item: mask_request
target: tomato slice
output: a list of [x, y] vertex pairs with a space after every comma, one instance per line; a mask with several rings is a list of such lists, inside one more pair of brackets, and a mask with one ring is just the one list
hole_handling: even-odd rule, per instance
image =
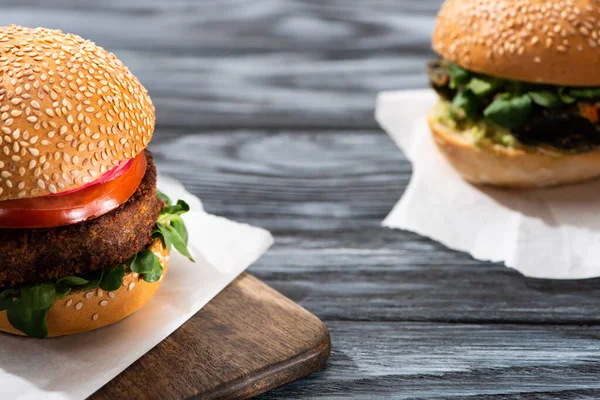
[[146, 168], [146, 159], [144, 151], [134, 158], [132, 164], [126, 172], [114, 179], [62, 195], [3, 201], [0, 202], [0, 229], [35, 228], [47, 228], [73, 224], [98, 217], [118, 207], [129, 199], [135, 192], [139, 186], [145, 174]]

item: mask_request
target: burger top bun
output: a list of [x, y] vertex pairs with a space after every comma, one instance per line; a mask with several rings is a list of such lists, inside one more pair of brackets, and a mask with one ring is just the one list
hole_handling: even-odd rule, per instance
[[497, 77], [527, 82], [569, 86], [600, 86], [600, 4], [594, 0], [447, 0], [439, 13], [433, 39], [433, 49], [446, 59], [468, 70]]
[[78, 36], [44, 28], [33, 29], [13, 25], [0, 28], [0, 201], [41, 196], [75, 189], [98, 178], [123, 160], [133, 158], [147, 146], [153, 134], [155, 119], [154, 108], [145, 88], [113, 54]]

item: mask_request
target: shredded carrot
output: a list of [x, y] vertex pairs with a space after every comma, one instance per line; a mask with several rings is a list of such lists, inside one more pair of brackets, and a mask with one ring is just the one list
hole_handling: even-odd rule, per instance
[[579, 106], [579, 112], [581, 116], [587, 119], [591, 122], [595, 124], [596, 123], [600, 120], [599, 115], [599, 110], [598, 106], [594, 104], [584, 103], [579, 103], [578, 108]]

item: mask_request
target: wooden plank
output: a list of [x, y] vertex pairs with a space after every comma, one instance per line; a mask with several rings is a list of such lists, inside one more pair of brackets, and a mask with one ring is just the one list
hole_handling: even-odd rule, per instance
[[482, 399], [596, 399], [600, 397], [600, 382], [597, 377], [600, 372], [600, 327], [512, 325], [447, 324], [383, 322], [327, 321], [334, 343], [332, 355], [325, 369], [303, 380], [270, 392], [258, 398], [262, 400], [273, 399], [461, 399], [465, 398]]
[[387, 89], [421, 87], [427, 85], [424, 64], [431, 55], [429, 37], [440, 0], [420, 1], [379, 0], [375, 1], [351, 0], [308, 1], [292, 0], [256, 0], [251, 3], [233, 0], [183, 1], [141, 1], [133, 0], [74, 3], [66, 0], [3, 1], [0, 24], [16, 23], [28, 26], [47, 26], [77, 33], [115, 52], [149, 90], [157, 109], [157, 121], [160, 126], [196, 127], [271, 127], [300, 128], [317, 127], [376, 128], [373, 111], [376, 92]]
[[[565, 282], [527, 279], [503, 266], [474, 261], [469, 256], [446, 249], [418, 236], [394, 231], [381, 232], [379, 227], [363, 228], [352, 232], [332, 232], [311, 240], [301, 237], [280, 237], [278, 245], [251, 269], [253, 273], [324, 319], [367, 321], [427, 321], [450, 322], [558, 324], [599, 324], [598, 297], [600, 293], [600, 279]], [[335, 236], [344, 236], [344, 243], [338, 243]], [[284, 262], [286, 266], [285, 272], [276, 267]], [[378, 249], [369, 248], [378, 244], [386, 246]]]
[[193, 192], [201, 197], [209, 211], [270, 229], [276, 237], [276, 244], [251, 270], [255, 275], [326, 320], [479, 322], [561, 324], [570, 323], [581, 324], [600, 323], [596, 301], [600, 293], [600, 280], [565, 282], [525, 279], [519, 274], [500, 265], [476, 261], [466, 254], [450, 250], [430, 240], [411, 233], [384, 229], [378, 225], [400, 196], [410, 177], [411, 167], [387, 136], [364, 132], [335, 131], [326, 133], [246, 131], [222, 132], [179, 136], [169, 131], [158, 133], [153, 148], [161, 171], [181, 178]]
[[342, 228], [356, 224], [356, 219], [376, 221], [384, 217], [401, 195], [409, 180], [412, 168], [388, 136], [374, 131], [331, 131], [327, 132], [248, 130], [177, 134], [174, 130], [159, 129], [151, 145], [161, 172], [175, 176], [184, 182], [190, 190], [201, 197], [211, 211], [222, 213], [234, 218], [265, 220], [267, 229], [292, 231], [302, 229], [302, 221], [308, 218], [307, 228], [311, 231]]
[[192, 398], [215, 399], [231, 399], [251, 397], [310, 374], [324, 364], [330, 354], [330, 338], [326, 327], [313, 315], [250, 275], [243, 274], [179, 329], [93, 395], [91, 399], [185, 399]]

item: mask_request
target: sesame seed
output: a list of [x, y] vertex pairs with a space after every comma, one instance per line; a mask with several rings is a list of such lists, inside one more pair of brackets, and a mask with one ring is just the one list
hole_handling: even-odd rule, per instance
[[99, 304], [104, 307], [105, 305], [106, 307], [109, 303], [110, 302], [106, 300], [102, 300]]
[[98, 320], [99, 316], [96, 312], [95, 314], [92, 315], [92, 320], [94, 321]]
[[66, 307], [70, 307], [73, 301], [74, 300], [70, 299], [66, 302]]
[[83, 306], [83, 302], [79, 301], [81, 302], [79, 302], [75, 305], [75, 309], [78, 310], [80, 310]]
[[110, 297], [111, 299], [115, 297], [115, 293], [113, 292], [108, 292], [109, 299]]
[[129, 282], [128, 289], [130, 291], [132, 291], [133, 290], [135, 286], [135, 282], [131, 282], [130, 284]]

